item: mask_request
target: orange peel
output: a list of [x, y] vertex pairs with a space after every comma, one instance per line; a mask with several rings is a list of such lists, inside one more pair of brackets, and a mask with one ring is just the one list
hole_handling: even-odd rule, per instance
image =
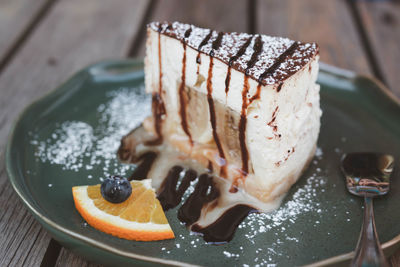
[[132, 189], [132, 193], [128, 199], [121, 203], [116, 204], [106, 201], [102, 196], [100, 190], [100, 185], [86, 186], [76, 186], [72, 188], [73, 198], [75, 203], [75, 207], [88, 224], [101, 231], [124, 239], [142, 241], [154, 241], [158, 240], [171, 239], [175, 237], [153, 188], [151, 186], [151, 180], [148, 179], [140, 181], [131, 181]]

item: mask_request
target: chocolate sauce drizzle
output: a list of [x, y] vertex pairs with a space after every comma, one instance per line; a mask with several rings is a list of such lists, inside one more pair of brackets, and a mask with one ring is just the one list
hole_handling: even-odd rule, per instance
[[233, 66], [232, 65], [234, 62], [235, 61], [244, 54], [247, 48], [250, 44], [251, 43], [252, 37], [248, 39], [240, 48], [236, 54], [229, 59], [229, 66]]
[[272, 75], [284, 61], [287, 57], [294, 53], [297, 48], [299, 45], [299, 43], [298, 42], [294, 42], [288, 49], [279, 56], [273, 65], [264, 71], [265, 72], [261, 74], [258, 80], [261, 84], [267, 76]]
[[211, 161], [209, 159], [208, 163], [208, 167], [207, 168], [210, 173], [214, 172], [213, 171], [213, 165]]
[[146, 142], [146, 145], [152, 146], [161, 144], [163, 142], [162, 127], [162, 116], [167, 113], [166, 112], [165, 108], [164, 103], [160, 94], [158, 93], [153, 93], [152, 96], [152, 110], [154, 118], [154, 126], [157, 137], [154, 139]]
[[185, 203], [181, 206], [178, 212], [178, 219], [183, 222], [188, 226], [192, 225], [200, 218], [201, 212], [202, 207], [206, 204], [218, 198], [220, 194], [217, 188], [215, 187], [212, 176], [206, 174], [202, 174], [199, 178], [194, 191], [187, 199]]
[[279, 84], [277, 88], [277, 92], [280, 92], [282, 88], [283, 84], [283, 82], [279, 82]]
[[248, 46], [250, 45], [252, 38], [249, 38], [240, 48], [235, 55], [230, 58], [229, 61], [226, 78], [225, 81], [225, 92], [227, 96], [229, 89], [231, 74], [231, 67], [234, 62], [235, 61], [244, 54]]
[[260, 83], [258, 83], [256, 92], [249, 100], [249, 104], [250, 104], [255, 100], [259, 99], [260, 97], [261, 92], [261, 88], [262, 84]]
[[239, 224], [247, 217], [250, 212], [254, 211], [254, 209], [246, 205], [236, 205], [228, 210], [216, 221], [207, 227], [203, 228], [196, 224], [192, 226], [191, 230], [195, 232], [202, 233], [203, 237], [206, 242], [223, 243], [231, 241], [236, 230]]
[[147, 145], [157, 145], [161, 144], [163, 140], [162, 129], [162, 123], [163, 119], [162, 116], [166, 114], [166, 111], [163, 99], [162, 98], [162, 75], [163, 77], [162, 68], [161, 45], [160, 34], [162, 27], [161, 23], [159, 26], [158, 41], [158, 48], [159, 70], [159, 84], [158, 93], [153, 92], [152, 99], [152, 110], [154, 118], [154, 127], [157, 137], [153, 140], [146, 142]]
[[139, 156], [133, 163], [140, 162], [140, 163], [135, 169], [131, 175], [128, 179], [129, 181], [134, 180], [142, 180], [146, 179], [151, 168], [158, 155], [156, 152], [150, 151]]
[[[271, 121], [266, 124], [271, 127], [272, 127], [274, 132], [277, 132], [278, 128], [275, 122], [278, 110], [279, 110], [279, 107], [277, 106], [274, 111], [272, 115], [272, 117]], [[278, 136], [279, 137], [281, 137], [280, 133]]]
[[245, 71], [245, 75], [249, 76], [249, 71], [256, 63], [260, 54], [262, 51], [263, 46], [263, 42], [261, 38], [261, 35], [258, 35], [254, 43], [253, 48], [253, 53], [250, 60], [248, 61], [246, 70]]
[[244, 77], [244, 84], [242, 94], [242, 107], [239, 124], [239, 139], [241, 152], [242, 164], [242, 171], [243, 176], [247, 176], [248, 172], [248, 163], [249, 157], [246, 142], [246, 135], [247, 113], [247, 107], [248, 103], [247, 98], [249, 87], [248, 77], [246, 74]]
[[213, 57], [210, 57], [210, 61], [208, 73], [207, 84], [207, 98], [209, 106], [210, 118], [212, 129], [213, 138], [216, 145], [219, 153], [219, 157], [221, 158], [224, 163], [221, 167], [220, 174], [221, 178], [226, 176], [226, 162], [225, 155], [223, 150], [222, 145], [218, 136], [216, 127], [216, 117], [214, 103], [212, 96], [212, 90], [213, 92], [212, 83], [213, 59]]
[[[241, 151], [242, 165], [242, 173], [245, 178], [249, 172], [249, 168], [248, 163], [249, 159], [249, 155], [246, 143], [246, 136], [247, 114], [247, 108], [249, 103], [248, 99], [249, 87], [249, 83], [248, 79], [249, 71], [255, 64], [258, 60], [258, 58], [262, 50], [263, 46], [263, 42], [260, 35], [258, 35], [254, 43], [253, 48], [253, 52], [250, 60], [247, 65], [245, 72], [243, 89], [242, 94], [242, 107], [240, 119], [239, 124], [239, 139]], [[259, 84], [257, 87], [257, 93], [254, 97], [259, 97], [261, 87]], [[255, 99], [251, 98], [250, 103]]]
[[202, 40], [197, 49], [200, 51], [203, 46], [207, 44], [213, 33], [214, 32], [210, 30], [209, 32], [203, 40]]
[[197, 173], [193, 170], [187, 170], [177, 190], [177, 185], [180, 175], [184, 169], [179, 166], [173, 166], [169, 171], [160, 188], [160, 192], [157, 197], [159, 200], [165, 212], [166, 211], [177, 206], [181, 202], [183, 195], [190, 185], [191, 182], [197, 178]]
[[200, 56], [200, 50], [203, 46], [207, 44], [213, 33], [210, 29], [209, 34], [207, 34], [205, 38], [202, 40], [197, 49], [199, 51], [196, 58], [196, 62], [199, 64], [201, 63]]
[[192, 30], [191, 26], [188, 30], [187, 29], [184, 35], [185, 40], [186, 39], [189, 38], [190, 35], [192, 31]]
[[228, 66], [227, 73], [225, 80], [225, 91], [226, 95], [228, 94], [229, 90], [230, 81], [231, 77], [231, 68], [232, 67]]
[[[183, 56], [182, 62], [182, 66], [181, 83], [179, 89], [180, 112], [181, 121], [181, 125], [183, 130], [188, 137], [191, 144], [193, 144], [193, 142], [191, 134], [188, 127], [186, 109], [187, 105], [187, 101], [185, 97], [185, 86], [186, 66], [186, 44], [182, 41], [184, 51]], [[187, 32], [189, 37], [191, 30], [189, 27], [189, 30], [184, 34], [186, 35]]]
[[223, 32], [219, 32], [217, 37], [216, 40], [213, 41], [212, 46], [212, 50], [211, 50], [209, 55], [212, 57], [214, 56], [215, 50], [219, 50], [218, 49], [221, 45], [223, 34]]

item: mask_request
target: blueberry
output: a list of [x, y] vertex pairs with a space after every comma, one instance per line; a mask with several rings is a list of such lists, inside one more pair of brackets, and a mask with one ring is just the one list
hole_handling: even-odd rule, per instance
[[112, 203], [120, 203], [126, 200], [130, 196], [132, 192], [132, 188], [130, 182], [125, 178], [118, 176], [111, 176], [102, 182], [101, 187], [101, 193], [104, 199]]

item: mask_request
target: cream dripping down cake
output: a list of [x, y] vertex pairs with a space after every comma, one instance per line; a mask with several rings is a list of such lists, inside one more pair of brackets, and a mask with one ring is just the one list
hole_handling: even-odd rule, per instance
[[319, 52], [316, 43], [304, 43], [282, 38], [257, 34], [235, 33], [224, 33], [176, 22], [172, 23], [153, 22], [148, 25], [145, 64], [145, 87], [147, 92], [152, 94], [152, 116], [144, 121], [144, 128], [154, 136], [153, 143], [167, 142], [219, 176], [232, 182], [231, 192], [240, 189], [264, 202], [269, 202], [284, 194], [297, 180], [314, 155], [320, 127], [319, 86], [317, 82]]

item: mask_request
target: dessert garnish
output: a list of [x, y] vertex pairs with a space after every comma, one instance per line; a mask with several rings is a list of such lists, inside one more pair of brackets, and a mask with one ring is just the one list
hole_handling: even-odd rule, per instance
[[76, 186], [72, 188], [73, 196], [76, 208], [89, 225], [101, 231], [124, 239], [142, 241], [151, 241], [167, 239], [171, 239], [175, 237], [153, 188], [151, 186], [151, 180], [147, 179], [140, 181], [130, 181], [131, 193], [125, 201], [118, 203], [111, 203], [102, 196], [100, 184], [91, 186]]
[[118, 176], [109, 176], [111, 177], [107, 178], [102, 182], [101, 187], [101, 193], [104, 199], [112, 203], [119, 203], [123, 202], [130, 196], [132, 192], [132, 188], [130, 182], [125, 178]]

